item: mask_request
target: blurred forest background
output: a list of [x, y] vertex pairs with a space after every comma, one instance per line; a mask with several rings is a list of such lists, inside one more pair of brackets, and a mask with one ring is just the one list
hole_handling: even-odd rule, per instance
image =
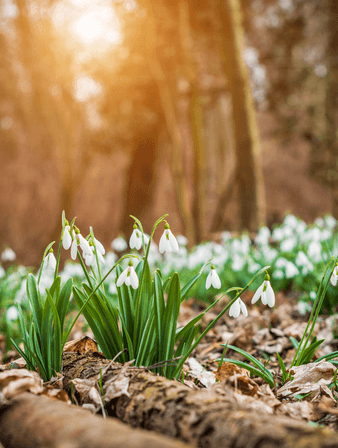
[[131, 213], [141, 219], [148, 233], [158, 216], [169, 212], [172, 232], [186, 234], [191, 245], [209, 238], [223, 230], [257, 230], [260, 224], [280, 222], [287, 210], [308, 222], [325, 213], [338, 217], [338, 153], [337, 130], [338, 50], [338, 1], [329, 0], [0, 0], [0, 250], [8, 245], [14, 249], [21, 263], [39, 265], [44, 246], [60, 236], [62, 209], [70, 220], [77, 215], [77, 225], [85, 236], [92, 224], [97, 237], [107, 245], [121, 232], [129, 237], [132, 227]]

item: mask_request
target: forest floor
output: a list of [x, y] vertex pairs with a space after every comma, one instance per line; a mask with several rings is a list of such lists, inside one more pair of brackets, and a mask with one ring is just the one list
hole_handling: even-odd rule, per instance
[[[117, 417], [131, 426], [145, 428], [174, 437], [194, 446], [242, 446], [239, 440], [240, 434], [233, 435], [234, 427], [241, 428], [242, 420], [258, 417], [262, 421], [266, 418], [271, 436], [281, 423], [278, 417], [290, 417], [303, 431], [297, 438], [304, 437], [304, 423], [318, 429], [325, 428], [319, 442], [304, 442], [304, 446], [338, 446], [338, 423], [337, 390], [328, 387], [334, 379], [335, 366], [327, 362], [306, 364], [293, 371], [293, 380], [282, 386], [282, 377], [276, 354], [279, 353], [288, 368], [295, 352], [290, 337], [300, 340], [309, 316], [301, 316], [297, 309], [297, 296], [277, 293], [277, 308], [273, 309], [262, 306], [250, 306], [249, 316], [233, 319], [226, 314], [206, 336], [184, 365], [184, 381], [168, 381], [151, 373], [145, 369], [131, 370], [136, 368], [127, 363], [124, 367], [106, 360], [98, 353], [96, 343], [87, 336], [82, 339], [80, 323], [73, 335], [77, 340], [68, 344], [64, 359], [64, 372], [49, 385], [43, 385], [39, 377], [28, 372], [22, 359], [18, 361], [14, 354], [10, 362], [0, 365], [0, 441], [6, 447], [14, 446], [13, 436], [1, 436], [4, 422], [3, 412], [24, 392], [21, 405], [29, 413], [37, 405], [27, 399], [27, 391], [39, 395], [48, 395], [54, 399], [55, 407], [58, 399], [69, 404], [75, 403], [98, 414]], [[248, 371], [228, 362], [219, 367], [219, 360], [227, 343], [242, 349], [259, 359], [268, 369], [274, 372], [274, 387], [270, 387], [262, 378], [249, 376]], [[236, 425], [228, 425], [229, 440], [220, 441], [215, 428], [194, 434], [203, 417], [195, 418], [200, 402], [207, 420], [207, 415], [217, 400], [218, 406], [244, 411], [236, 417]], [[338, 316], [319, 316], [315, 329], [316, 338], [326, 340], [315, 353], [315, 359], [338, 349]], [[169, 424], [157, 423], [155, 414], [168, 413], [169, 401], [154, 391], [156, 381], [162, 389], [177, 388], [180, 399], [175, 401], [175, 409], [169, 412], [179, 414], [184, 407], [183, 415], [187, 416], [187, 407], [196, 406], [194, 411], [189, 410], [189, 419], [185, 429], [176, 429], [179, 424], [183, 425], [184, 417], [172, 431]], [[182, 304], [178, 326], [184, 325], [203, 310], [203, 304], [190, 299]], [[257, 423], [251, 423], [252, 443], [247, 441], [243, 446], [268, 447], [277, 446], [293, 447], [300, 446], [280, 435], [283, 444], [270, 443], [256, 440]], [[224, 298], [204, 316], [201, 325], [203, 330], [225, 306]], [[96, 446], [153, 446], [149, 441], [139, 445], [130, 443], [126, 432], [125, 444], [100, 445]], [[193, 403], [182, 405], [182, 394], [190, 394], [189, 390], [195, 391]], [[226, 358], [245, 361], [243, 356], [227, 348]], [[249, 305], [253, 293], [248, 291], [243, 294], [242, 300]], [[115, 369], [114, 390], [110, 389], [112, 378], [107, 373], [109, 369]], [[18, 417], [14, 414], [10, 418], [19, 429]], [[231, 445], [229, 437], [235, 437], [237, 442]], [[184, 446], [171, 441], [168, 446]], [[144, 392], [152, 384], [151, 394]], [[60, 446], [55, 442], [50, 442], [49, 446]], [[95, 446], [82, 442], [79, 446]], [[4, 337], [0, 337], [0, 344], [4, 344]], [[206, 396], [212, 404], [206, 405]], [[151, 412], [145, 410], [147, 406], [152, 408]], [[137, 409], [142, 401], [142, 410]], [[86, 416], [92, 415], [86, 410]], [[90, 368], [86, 371], [87, 362]]]

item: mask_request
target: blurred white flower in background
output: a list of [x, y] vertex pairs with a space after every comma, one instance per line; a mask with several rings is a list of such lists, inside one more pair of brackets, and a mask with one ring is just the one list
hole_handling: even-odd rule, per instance
[[280, 246], [280, 250], [283, 252], [291, 252], [295, 247], [297, 243], [297, 238], [295, 237], [290, 237], [281, 242]]
[[6, 273], [4, 268], [1, 266], [0, 267], [0, 279], [4, 277], [5, 277]]
[[16, 259], [16, 255], [14, 251], [11, 248], [7, 248], [2, 252], [1, 256], [1, 260], [4, 262], [10, 261], [14, 261]]
[[271, 233], [268, 227], [261, 227], [257, 235], [254, 240], [255, 244], [260, 245], [267, 245], [269, 242], [269, 238], [271, 237]]
[[308, 247], [307, 253], [308, 257], [312, 259], [313, 261], [317, 262], [321, 261], [323, 257], [322, 254], [322, 247], [320, 242], [318, 241], [311, 241]]
[[18, 310], [15, 306], [11, 306], [7, 309], [6, 316], [7, 320], [11, 321], [15, 321], [18, 317]]
[[324, 218], [325, 224], [329, 229], [333, 229], [337, 224], [337, 220], [333, 217], [329, 215], [328, 215]]
[[121, 252], [127, 249], [128, 247], [128, 245], [126, 241], [123, 237], [117, 237], [112, 241], [111, 246], [115, 251], [120, 252]]

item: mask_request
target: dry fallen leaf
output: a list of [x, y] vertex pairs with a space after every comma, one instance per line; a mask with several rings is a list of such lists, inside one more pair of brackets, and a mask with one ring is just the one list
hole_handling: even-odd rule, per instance
[[235, 389], [240, 391], [242, 394], [252, 396], [256, 394], [258, 390], [258, 386], [255, 381], [249, 378], [247, 370], [239, 367], [233, 363], [227, 362], [220, 366], [215, 375], [217, 380], [221, 382], [224, 381], [229, 382]]
[[320, 392], [320, 387], [329, 385], [333, 381], [336, 368], [331, 362], [321, 361], [316, 363], [311, 363], [299, 366], [292, 367], [289, 371], [294, 378], [292, 381], [288, 382], [278, 390], [278, 396], [283, 398], [287, 397], [292, 398], [299, 394], [304, 394], [311, 392], [317, 394]]
[[35, 394], [40, 394], [43, 390], [43, 382], [38, 373], [24, 369], [12, 369], [0, 373], [0, 399], [9, 399], [25, 391], [28, 391]]
[[98, 352], [97, 346], [97, 342], [87, 336], [83, 336], [83, 337], [67, 342], [64, 347], [64, 352], [78, 352], [82, 354], [89, 352], [91, 350], [94, 354], [94, 352]]
[[192, 377], [196, 378], [202, 384], [206, 387], [208, 388], [209, 387], [215, 383], [215, 377], [214, 373], [208, 371], [194, 358], [188, 358], [187, 362], [190, 368], [189, 373]]

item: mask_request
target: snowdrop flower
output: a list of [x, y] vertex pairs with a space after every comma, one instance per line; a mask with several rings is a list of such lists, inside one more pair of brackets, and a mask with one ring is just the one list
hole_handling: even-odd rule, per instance
[[261, 298], [263, 304], [272, 307], [275, 305], [275, 295], [270, 283], [270, 278], [269, 274], [266, 274], [265, 279], [262, 284], [257, 290], [254, 295], [251, 303], [253, 304], [255, 303]]
[[14, 261], [16, 259], [16, 255], [14, 251], [10, 248], [8, 248], [4, 250], [1, 255], [1, 259], [3, 262], [10, 261]]
[[183, 235], [178, 235], [177, 238], [177, 242], [178, 240], [179, 245], [186, 246], [188, 242], [188, 239]]
[[10, 306], [7, 311], [6, 314], [6, 316], [7, 320], [11, 321], [15, 321], [18, 317], [18, 309], [14, 306]]
[[211, 270], [207, 277], [206, 282], [206, 289], [209, 289], [211, 285], [212, 286], [217, 289], [220, 289], [221, 287], [221, 282], [219, 277], [217, 273], [214, 265], [212, 265], [211, 268]]
[[56, 266], [56, 260], [52, 248], [48, 253], [45, 258], [46, 264], [47, 267], [52, 270], [55, 270]]
[[[105, 249], [102, 243], [94, 237], [95, 246], [99, 255], [100, 252], [101, 255], [105, 255]], [[103, 261], [103, 256], [102, 259]]]
[[295, 237], [290, 237], [281, 242], [280, 246], [280, 250], [284, 252], [289, 252], [293, 250], [297, 243], [297, 241]]
[[324, 219], [322, 218], [316, 218], [314, 222], [318, 227], [324, 227]]
[[330, 281], [333, 286], [336, 286], [337, 285], [338, 275], [338, 265], [336, 265], [333, 271]]
[[115, 251], [120, 252], [121, 252], [127, 249], [128, 246], [127, 243], [123, 237], [119, 237], [117, 238], [116, 238], [112, 241], [111, 246]]
[[87, 254], [87, 255], [91, 255], [92, 254], [92, 250], [90, 245], [88, 241], [80, 234], [82, 233], [77, 233], [78, 238], [79, 240], [79, 244], [83, 252]]
[[[134, 248], [137, 250], [141, 249], [142, 245], [142, 233], [139, 229], [137, 225], [138, 224], [134, 224], [133, 231], [129, 241], [129, 245], [131, 249], [135, 249]], [[149, 242], [149, 237], [145, 234], [143, 232], [143, 236], [145, 245], [147, 245]]]
[[285, 268], [286, 268], [286, 278], [292, 278], [298, 275], [299, 274], [299, 270], [298, 269], [293, 263], [288, 261]]
[[134, 288], [132, 289], [137, 289], [139, 285], [139, 280], [135, 271], [133, 267], [133, 263], [131, 259], [129, 260], [128, 266], [121, 274], [117, 280], [117, 281], [116, 285], [119, 287], [123, 284], [127, 285], [125, 286], [130, 286], [130, 285]]
[[171, 232], [169, 224], [165, 221], [165, 229], [159, 243], [159, 251], [162, 255], [165, 251], [166, 253], [175, 252], [179, 252], [179, 248], [178, 243], [175, 237]]
[[67, 250], [71, 247], [72, 241], [72, 239], [70, 231], [70, 226], [67, 224], [65, 227], [63, 237], [62, 244], [65, 250]]
[[245, 303], [240, 299], [242, 298], [238, 298], [231, 306], [229, 310], [229, 316], [231, 317], [238, 318], [240, 314], [241, 311], [246, 318], [248, 316], [248, 312]]
[[337, 220], [333, 217], [329, 215], [325, 217], [325, 222], [326, 226], [330, 228], [331, 229], [332, 229], [336, 226], [337, 222]]
[[297, 226], [298, 222], [297, 218], [293, 215], [292, 214], [288, 214], [285, 218], [283, 222], [283, 225], [287, 227], [292, 227], [290, 228], [295, 229]]
[[318, 241], [311, 241], [309, 245], [307, 253], [309, 258], [313, 259], [313, 261], [317, 262], [321, 261], [322, 257], [322, 247], [320, 242]]

